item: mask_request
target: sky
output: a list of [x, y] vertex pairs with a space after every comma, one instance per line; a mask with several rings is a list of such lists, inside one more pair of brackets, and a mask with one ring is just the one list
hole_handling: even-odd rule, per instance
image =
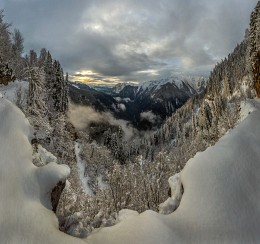
[[207, 75], [218, 61], [227, 56], [243, 39], [245, 30], [248, 26], [251, 13], [258, 0], [143, 0], [31, 0], [0, 0], [0, 9], [4, 9], [6, 21], [11, 23], [22, 32], [25, 40], [24, 45], [27, 53], [31, 48], [39, 52], [42, 47], [50, 50], [54, 58], [60, 60], [65, 72], [69, 72], [71, 80], [100, 85], [110, 85], [121, 82], [139, 82], [164, 78], [178, 74], [201, 75]]

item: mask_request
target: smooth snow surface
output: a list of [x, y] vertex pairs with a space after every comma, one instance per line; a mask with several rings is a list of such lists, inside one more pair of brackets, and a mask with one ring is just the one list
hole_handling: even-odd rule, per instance
[[58, 230], [58, 222], [54, 213], [50, 209], [50, 194], [52, 189], [60, 180], [64, 180], [70, 172], [68, 166], [51, 163], [43, 167], [39, 168], [32, 164], [32, 148], [28, 139], [31, 133], [31, 128], [27, 120], [22, 112], [10, 102], [0, 97], [0, 244], [29, 244], [46, 243], [50, 244], [67, 243], [82, 243], [82, 241], [69, 236], [63, 233]]
[[136, 244], [205, 243], [260, 243], [260, 233], [259, 229], [260, 223], [260, 148], [260, 100], [250, 102], [257, 109], [252, 112], [232, 131], [219, 140], [215, 145], [200, 153], [197, 153], [195, 157], [189, 160], [181, 175], [181, 180], [184, 187], [184, 193], [179, 207], [174, 213], [167, 215], [161, 215], [151, 211], [147, 211], [136, 217], [129, 218], [112, 227], [104, 228], [93, 234], [87, 239], [91, 243], [99, 244], [103, 243], [110, 244], [122, 243]]
[[139, 215], [140, 214], [136, 211], [127, 209], [123, 209], [119, 211], [117, 219], [119, 223], [120, 222], [121, 222], [125, 220]]

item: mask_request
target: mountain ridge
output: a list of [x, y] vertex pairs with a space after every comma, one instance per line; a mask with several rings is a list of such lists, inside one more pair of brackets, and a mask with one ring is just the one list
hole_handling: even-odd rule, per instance
[[[110, 90], [101, 91], [82, 83], [69, 83], [70, 87], [70, 95], [71, 99], [74, 103], [88, 106], [92, 106], [99, 111], [110, 111], [118, 118], [128, 120], [136, 127], [142, 129], [150, 129], [151, 127], [160, 125], [167, 116], [169, 116], [185, 103], [191, 97], [204, 91], [206, 87], [206, 80], [203, 76], [198, 78], [194, 77], [184, 78], [171, 77], [169, 78], [145, 82], [139, 85], [132, 85], [128, 83], [124, 83], [117, 85]], [[158, 121], [154, 124], [144, 120], [140, 116], [141, 113], [150, 111], [158, 117]], [[124, 106], [125, 111], [119, 108]]]

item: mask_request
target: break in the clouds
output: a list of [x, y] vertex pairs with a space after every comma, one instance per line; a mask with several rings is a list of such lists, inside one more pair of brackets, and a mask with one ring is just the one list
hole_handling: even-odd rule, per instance
[[164, 0], [76, 0], [1, 0], [0, 8], [4, 8], [7, 20], [20, 29], [24, 36], [26, 50], [33, 49], [39, 50], [42, 46], [50, 50], [55, 58], [59, 59], [64, 67], [71, 75], [71, 79], [100, 84], [109, 84], [124, 81], [141, 81], [166, 77], [178, 72], [202, 74], [208, 73], [217, 61], [226, 56], [243, 38], [245, 30], [248, 26], [250, 14], [256, 4], [257, 0]]

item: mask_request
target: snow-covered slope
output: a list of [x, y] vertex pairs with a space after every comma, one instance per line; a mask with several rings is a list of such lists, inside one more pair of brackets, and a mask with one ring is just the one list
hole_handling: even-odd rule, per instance
[[[252, 106], [244, 106], [247, 111], [251, 111], [250, 115], [244, 120], [234, 130], [227, 134], [214, 146], [201, 153], [199, 153], [193, 158], [189, 160], [181, 175], [181, 180], [184, 187], [184, 193], [179, 207], [174, 213], [164, 216], [151, 211], [147, 211], [137, 217], [133, 217], [112, 227], [102, 229], [98, 232], [91, 235], [88, 239], [90, 243], [105, 243], [109, 244], [124, 243], [160, 244], [181, 243], [259, 243], [260, 239], [259, 224], [260, 226], [260, 192], [259, 188], [260, 182], [260, 152], [259, 148], [260, 142], [260, 100], [250, 102]], [[251, 112], [254, 106], [256, 111]]]
[[61, 180], [65, 179], [70, 170], [67, 166], [51, 163], [40, 168], [37, 167], [32, 164], [32, 148], [29, 141], [29, 137], [31, 133], [31, 128], [27, 120], [22, 112], [10, 102], [0, 97], [0, 193], [0, 243], [21, 244], [53, 243], [81, 243], [81, 241], [71, 237], [59, 231], [57, 218], [50, 209], [50, 193], [54, 186]]
[[[173, 214], [163, 215], [151, 211], [147, 211], [137, 216], [132, 215], [113, 227], [107, 227], [95, 232], [85, 240], [89, 243], [121, 243], [144, 243], [150, 244], [165, 243], [258, 243], [260, 239], [259, 225], [260, 221], [260, 193], [259, 189], [260, 181], [260, 128], [259, 124], [260, 118], [260, 100], [251, 100], [248, 104], [244, 104], [242, 114], [242, 122], [233, 130], [228, 133], [214, 146], [190, 159], [181, 174], [181, 179], [184, 189], [184, 193], [179, 207]], [[45, 166], [38, 168], [32, 164], [32, 149], [29, 141], [31, 130], [29, 123], [20, 110], [8, 101], [1, 97], [0, 102], [0, 225], [0, 243], [84, 243], [83, 240], [73, 238], [59, 231], [56, 217], [50, 210], [50, 192], [59, 180], [64, 180], [69, 173], [67, 166], [55, 164], [51, 162]]]

